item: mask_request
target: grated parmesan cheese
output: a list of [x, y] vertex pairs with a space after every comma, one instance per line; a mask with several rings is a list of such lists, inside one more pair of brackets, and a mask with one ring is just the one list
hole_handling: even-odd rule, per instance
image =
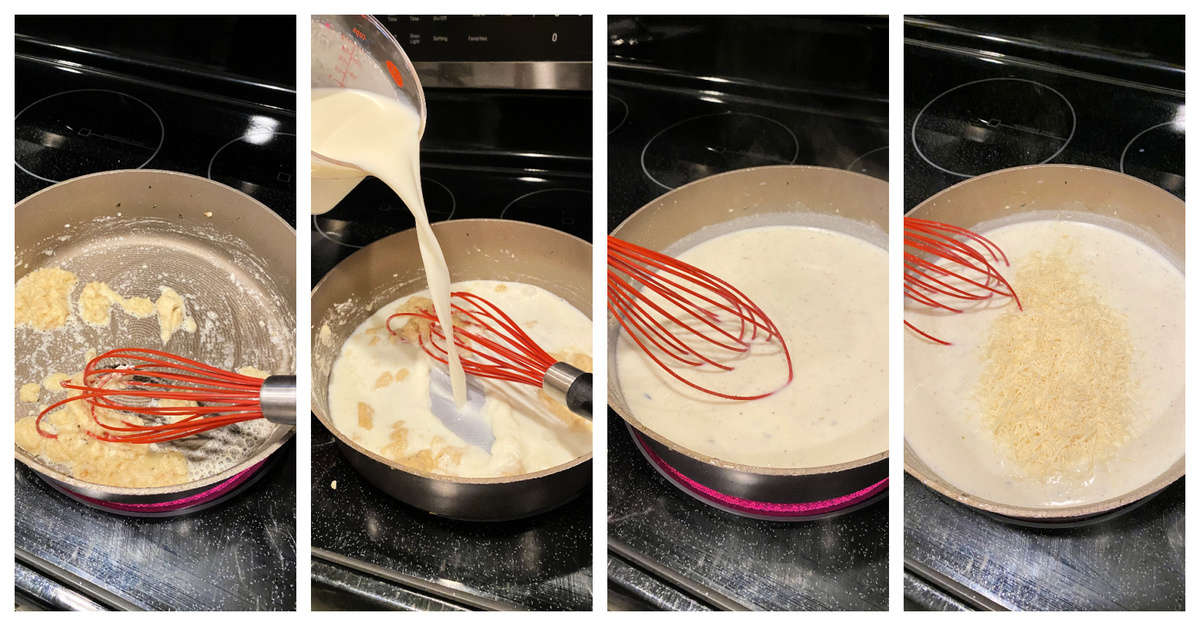
[[984, 424], [1022, 472], [1032, 479], [1049, 482], [1066, 477], [1088, 477], [1097, 465], [1110, 458], [1131, 436], [1131, 416], [1135, 384], [1131, 372], [1133, 346], [1127, 319], [1102, 301], [1095, 285], [1087, 280], [1073, 263], [1070, 249], [1058, 249], [1048, 254], [1034, 254], [1018, 270], [1012, 282], [1025, 310], [1013, 309], [999, 317], [983, 347], [984, 368], [977, 391]]

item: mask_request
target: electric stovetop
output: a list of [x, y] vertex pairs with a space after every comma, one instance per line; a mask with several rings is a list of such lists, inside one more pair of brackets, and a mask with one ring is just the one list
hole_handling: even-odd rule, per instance
[[[1122, 171], [1153, 183], [1184, 198], [1183, 66], [1150, 51], [1131, 58], [1115, 47], [1125, 42], [1108, 40], [1108, 47], [1069, 45], [1036, 33], [1028, 22], [963, 18], [958, 23], [933, 18], [908, 20], [905, 47], [905, 210], [937, 192], [974, 175], [1001, 168], [1035, 163], [1074, 163]], [[1027, 529], [991, 517], [944, 498], [905, 475], [905, 605], [912, 609], [1094, 609], [1183, 609], [1184, 479], [1151, 498], [1084, 527]], [[1141, 42], [1150, 31], [1158, 42], [1182, 38], [1182, 25], [1119, 20], [1096, 31]], [[1039, 30], [1082, 38], [1096, 32], [1077, 20], [1052, 20], [1035, 26]]]
[[[208, 177], [252, 195], [294, 224], [295, 210], [294, 89], [171, 66], [137, 62], [118, 56], [18, 35], [16, 50], [16, 199], [21, 199], [58, 181], [93, 172], [140, 167], [178, 171]], [[47, 608], [83, 608], [213, 610], [293, 610], [295, 606], [295, 449], [290, 442], [228, 500], [204, 510], [172, 518], [130, 518], [89, 508], [56, 491], [18, 462], [15, 473], [15, 512], [16, 588], [19, 605]]]
[[[609, 228], [614, 228], [644, 204], [675, 187], [719, 172], [761, 165], [798, 164], [847, 169], [886, 179], [888, 162], [886, 20], [778, 18], [633, 18], [612, 16], [609, 22]], [[675, 488], [651, 467], [634, 444], [621, 417], [609, 411], [608, 571], [610, 608], [689, 610], [754, 608], [784, 610], [886, 610], [888, 517], [886, 499], [833, 519], [788, 524], [743, 518], [711, 508]], [[787, 42], [785, 55], [775, 42]]]
[[[470, 523], [443, 519], [396, 501], [362, 479], [340, 454], [335, 437], [312, 417], [312, 487], [313, 609], [387, 608], [423, 610], [506, 609], [591, 610], [592, 600], [591, 490], [556, 510], [524, 520], [502, 523]], [[580, 92], [451, 89], [427, 89], [426, 96], [429, 115], [422, 143], [422, 184], [431, 221], [471, 218], [512, 219], [542, 224], [591, 241], [591, 93]], [[313, 285], [340, 261], [374, 240], [413, 227], [413, 218], [401, 200], [379, 181], [369, 177], [328, 213], [311, 217]]]

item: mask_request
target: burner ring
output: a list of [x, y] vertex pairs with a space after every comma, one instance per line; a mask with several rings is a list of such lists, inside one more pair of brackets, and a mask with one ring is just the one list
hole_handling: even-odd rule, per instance
[[[231, 187], [249, 195], [277, 211], [287, 206], [294, 206], [295, 162], [294, 156], [296, 135], [292, 133], [261, 128], [251, 130], [221, 145], [211, 156], [206, 169], [207, 178]], [[289, 138], [292, 145], [281, 150], [277, 144], [288, 140], [276, 138]]]
[[887, 493], [889, 481], [886, 477], [853, 493], [820, 501], [788, 503], [763, 502], [727, 495], [700, 483], [669, 464], [654, 452], [641, 434], [626, 422], [626, 427], [634, 441], [635, 445], [655, 470], [680, 491], [704, 504], [738, 516], [772, 521], [793, 522], [822, 520], [850, 513], [875, 503]]
[[501, 211], [500, 217], [504, 218], [511, 208], [522, 200], [541, 194], [553, 192], [567, 192], [584, 194], [590, 196], [591, 192], [587, 190], [563, 187], [554, 187], [556, 188], [543, 189], [530, 192], [521, 195], [509, 202]]
[[[889, 146], [884, 145], [870, 150], [856, 157], [845, 169], [849, 171], [887, 180], [888, 173], [886, 168], [882, 171], [883, 176], [877, 176], [870, 171], [871, 168], [867, 167], [867, 158], [881, 152], [886, 152]], [[862, 166], [856, 169], [861, 164]]]
[[[961, 84], [942, 92], [925, 104], [914, 119], [910, 139], [917, 154], [928, 164], [938, 170], [958, 177], [967, 178], [999, 169], [1016, 166], [1047, 163], [1059, 156], [1073, 138], [1077, 125], [1077, 117], [1073, 105], [1062, 93], [1052, 87], [1036, 81], [1019, 78], [1002, 77], [977, 80]], [[1028, 126], [1018, 124], [1008, 125], [992, 114], [976, 119], [989, 129], [1003, 128], [1008, 127], [1030, 136], [1042, 137], [1058, 144], [1048, 156], [1036, 155], [1029, 158], [999, 159], [1000, 163], [992, 164], [985, 164], [985, 170], [975, 172], [961, 171], [961, 166], [943, 166], [936, 162], [937, 155], [931, 156], [922, 149], [918, 134], [921, 127], [922, 118], [928, 118], [927, 112], [942, 99], [968, 87], [997, 82], [1013, 83], [1046, 91], [1057, 98], [1065, 108], [1065, 113], [1069, 114], [1070, 126], [1063, 137]], [[991, 98], [987, 103], [994, 104], [999, 99]], [[1045, 113], [1040, 109], [1037, 113]]]
[[[158, 128], [158, 141], [151, 154], [139, 164], [133, 167], [119, 168], [117, 169], [141, 169], [154, 160], [164, 144], [165, 140], [165, 125], [161, 117], [154, 108], [143, 100], [124, 92], [106, 89], [77, 89], [59, 92], [40, 98], [21, 109], [14, 117], [14, 126], [21, 116], [37, 106], [58, 97], [72, 94], [89, 93], [101, 93], [110, 94], [126, 98], [141, 105], [152, 114]], [[14, 158], [16, 167], [27, 174], [39, 180], [51, 183], [55, 183], [89, 173], [107, 170], [101, 169], [90, 169], [59, 179], [52, 178], [37, 174], [21, 164], [19, 159]]]
[[250, 467], [236, 475], [201, 492], [175, 500], [152, 503], [130, 503], [114, 502], [96, 499], [73, 491], [51, 479], [37, 473], [48, 485], [70, 498], [90, 507], [119, 515], [134, 517], [170, 517], [195, 512], [223, 502], [251, 485], [264, 474], [263, 468], [272, 459], [268, 458]]
[[[627, 103], [620, 98], [610, 94], [608, 96], [610, 107], [608, 114], [608, 121], [609, 125], [608, 134], [611, 135], [622, 126], [627, 119], [629, 114], [629, 108]], [[611, 106], [613, 101], [621, 105], [622, 112], [621, 113], [620, 119], [616, 124], [612, 124], [612, 118], [613, 118]]]
[[[792, 130], [777, 120], [757, 114], [728, 111], [726, 112], [699, 115], [681, 120], [664, 128], [651, 137], [642, 149], [640, 161], [644, 174], [656, 184], [668, 190], [707, 176], [726, 171], [764, 165], [794, 164], [800, 153], [800, 141]], [[736, 162], [721, 163], [713, 167], [704, 167], [703, 163], [696, 162], [699, 170], [693, 176], [683, 175], [684, 179], [676, 184], [670, 184], [661, 180], [651, 172], [652, 167], [647, 164], [647, 157], [656, 141], [669, 132], [685, 125], [701, 120], [717, 120], [738, 120], [742, 123], [759, 124], [759, 130], [768, 132], [782, 130], [790, 141], [791, 157], [783, 156], [789, 151], [785, 141], [776, 146], [748, 146], [750, 150], [742, 152], [729, 151]], [[703, 151], [723, 157], [724, 153], [717, 149], [706, 145], [701, 147]], [[772, 148], [780, 148], [782, 154], [778, 156], [768, 153]], [[671, 158], [667, 160], [673, 164], [678, 163], [681, 159]], [[724, 142], [728, 137], [716, 137], [717, 141]], [[694, 133], [687, 137], [691, 139], [699, 136]], [[761, 137], [771, 137], [771, 135], [761, 135]]]
[[206, 177], [213, 180], [213, 165], [217, 160], [222, 151], [239, 142], [245, 141], [250, 143], [254, 143], [248, 139], [253, 136], [286, 136], [295, 138], [296, 134], [279, 131], [268, 131], [265, 130], [257, 132], [244, 134], [232, 139], [218, 148], [210, 158], [206, 170]]
[[[1156, 136], [1161, 134], [1160, 128], [1172, 130], [1183, 127], [1183, 120], [1173, 120], [1153, 125], [1134, 135], [1121, 151], [1119, 172], [1145, 180], [1170, 192], [1183, 199], [1184, 177], [1183, 172], [1167, 172], [1160, 168], [1149, 173], [1158, 173], [1157, 180], [1144, 174], [1147, 167], [1137, 163], [1137, 155], [1145, 152], [1146, 148], [1142, 147], [1135, 152], [1130, 152], [1135, 144], [1152, 139], [1163, 140]], [[1179, 131], [1179, 139], [1182, 149], [1182, 130]], [[1166, 146], [1168, 152], [1176, 146]], [[1182, 170], [1181, 166], [1172, 169]], [[1167, 153], [1167, 157], [1176, 156]], [[1126, 169], [1128, 160], [1130, 167]], [[1179, 157], [1184, 156], [1180, 152]]]
[[[587, 240], [592, 228], [590, 210], [584, 215], [582, 220], [576, 218], [582, 213], [576, 210], [580, 203], [572, 201], [552, 202], [540, 197], [550, 193], [550, 199], [557, 200], [563, 194], [586, 197], [586, 204], [590, 209], [592, 192], [590, 190], [564, 187], [556, 187], [532, 191], [519, 196], [508, 203], [501, 211], [500, 218], [509, 219], [532, 223], [570, 232]], [[520, 206], [523, 202], [536, 197], [544, 203], [540, 205], [536, 202], [529, 206]]]
[[[386, 228], [374, 234], [370, 241], [360, 244], [341, 240], [333, 236], [321, 226], [320, 219], [331, 219], [331, 213], [337, 212], [336, 206], [333, 211], [312, 216], [311, 221], [313, 226], [323, 239], [342, 247], [357, 249], [363, 248], [377, 240], [400, 231]], [[457, 207], [456, 198], [452, 190], [446, 185], [435, 179], [422, 176], [421, 180], [423, 195], [428, 183], [432, 183], [443, 190], [449, 199], [449, 209], [443, 217], [442, 212], [435, 212], [435, 221], [446, 221], [452, 219]], [[430, 204], [426, 198], [427, 212]]]

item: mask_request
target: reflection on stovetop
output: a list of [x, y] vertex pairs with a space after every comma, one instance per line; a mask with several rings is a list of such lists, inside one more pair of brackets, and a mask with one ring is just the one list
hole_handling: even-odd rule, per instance
[[[1180, 479], [1154, 497], [1126, 514], [1098, 524], [1076, 528], [1038, 529], [1021, 527], [993, 519], [943, 497], [906, 474], [904, 495], [905, 566], [939, 593], [933, 594], [975, 606], [1030, 610], [1184, 610], [1184, 479]], [[932, 597], [927, 591], [909, 596], [909, 602]], [[951, 608], [941, 601], [926, 603], [922, 608]]]
[[1007, 167], [1045, 163], [1064, 163], [1093, 166], [1119, 171], [1149, 181], [1182, 199], [1184, 195], [1184, 93], [1176, 89], [1080, 71], [1041, 60], [1036, 62], [1009, 55], [992, 55], [983, 50], [915, 37], [934, 35], [909, 25], [905, 49], [905, 210], [909, 210], [926, 198], [969, 177]]
[[237, 85], [237, 96], [227, 96], [213, 90], [200, 91], [159, 81], [160, 76], [114, 71], [113, 67], [97, 68], [48, 54], [59, 54], [61, 49], [23, 40], [16, 59], [15, 186], [18, 200], [54, 183], [90, 173], [127, 168], [165, 169], [207, 177], [250, 195], [281, 215], [290, 224], [295, 224], [295, 126], [294, 103], [290, 108], [258, 103], [280, 101], [277, 88], [254, 102], [244, 85]]
[[198, 513], [168, 518], [131, 518], [100, 511], [74, 501], [55, 490], [17, 461], [15, 475], [15, 544], [18, 564], [41, 573], [58, 589], [82, 595], [109, 607], [157, 610], [296, 610], [295, 449], [291, 442], [277, 452], [272, 465], [264, 468], [262, 478], [228, 501]]
[[[426, 609], [461, 606], [506, 607], [547, 610], [591, 610], [592, 563], [591, 487], [581, 496], [559, 508], [529, 519], [502, 523], [459, 522], [435, 517], [397, 501], [365, 482], [343, 457], [333, 436], [314, 417], [312, 457], [312, 545], [314, 549], [314, 574], [326, 598], [339, 597], [344, 604], [361, 608], [369, 606], [412, 607], [416, 596], [424, 598], [416, 606]], [[454, 594], [467, 594], [471, 604], [455, 598]], [[320, 551], [332, 553], [325, 559]]]
[[[715, 591], [729, 603], [762, 610], [887, 610], [887, 552], [888, 514], [886, 500], [843, 516], [815, 522], [777, 523], [739, 517], [705, 506], [672, 486], [648, 464], [631, 440], [623, 420], [610, 410], [608, 433], [609, 474], [608, 499], [608, 540], [620, 546], [608, 570], [609, 584], [661, 608], [696, 608], [693, 603], [709, 604], [703, 589]], [[642, 570], [664, 568], [680, 579], [670, 583], [665, 576], [646, 576]]]

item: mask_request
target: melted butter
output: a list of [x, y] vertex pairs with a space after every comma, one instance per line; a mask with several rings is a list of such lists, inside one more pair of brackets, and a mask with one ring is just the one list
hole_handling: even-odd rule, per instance
[[22, 277], [15, 286], [15, 322], [17, 326], [26, 325], [38, 330], [50, 330], [62, 327], [67, 321], [71, 314], [70, 295], [77, 281], [75, 274], [57, 267], [49, 267], [35, 270]]
[[[42, 437], [36, 430], [34, 415], [16, 421], [15, 444], [28, 452], [64, 469], [75, 478], [92, 483], [122, 487], [155, 487], [183, 483], [189, 479], [188, 462], [180, 452], [160, 450], [156, 445], [117, 443], [98, 440], [86, 433], [99, 431], [85, 403], [71, 402], [50, 413], [43, 421], [43, 429], [56, 434], [57, 438]], [[101, 412], [101, 420], [110, 423], [119, 423], [118, 418], [110, 412]], [[124, 420], [135, 421], [140, 419], [131, 415], [123, 415]], [[81, 375], [77, 374], [73, 379], [78, 382]]]

